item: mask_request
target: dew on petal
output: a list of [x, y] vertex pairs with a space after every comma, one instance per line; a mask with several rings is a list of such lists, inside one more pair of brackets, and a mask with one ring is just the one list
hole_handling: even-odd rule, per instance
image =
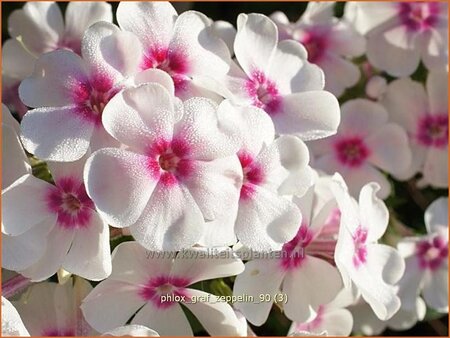
[[253, 105], [266, 111], [270, 115], [277, 114], [280, 110], [282, 101], [276, 83], [270, 79], [268, 79], [264, 73], [260, 71], [254, 71], [246, 82], [245, 87], [248, 94], [253, 100]]

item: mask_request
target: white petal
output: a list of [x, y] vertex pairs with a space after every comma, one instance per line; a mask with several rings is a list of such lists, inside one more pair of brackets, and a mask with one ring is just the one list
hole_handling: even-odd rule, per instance
[[363, 164], [362, 166], [354, 170], [349, 170], [348, 173], [342, 173], [348, 185], [350, 192], [352, 196], [356, 197], [364, 185], [370, 182], [374, 182], [380, 184], [380, 189], [377, 194], [379, 198], [385, 199], [390, 195], [391, 187], [389, 182], [386, 178], [380, 171], [369, 164]]
[[335, 134], [340, 121], [340, 113], [338, 101], [331, 93], [323, 91], [310, 91], [308, 92], [298, 93], [285, 96], [282, 99], [282, 110], [271, 116], [278, 134], [294, 134], [305, 140], [311, 140], [325, 137]]
[[89, 280], [103, 280], [111, 274], [111, 258], [109, 240], [109, 230], [108, 225], [101, 220], [97, 213], [92, 213], [92, 219], [87, 228], [78, 229], [75, 234], [72, 244], [63, 264], [63, 268], [67, 271], [80, 276]]
[[431, 114], [444, 113], [448, 111], [448, 92], [446, 89], [448, 85], [447, 81], [448, 77], [448, 72], [444, 72], [443, 70], [437, 70], [429, 73], [426, 84], [427, 91], [429, 99], [430, 111]]
[[[2, 141], [4, 145], [2, 155], [3, 170], [2, 171], [2, 188], [6, 188], [12, 184], [15, 180], [24, 175], [31, 173], [31, 167], [29, 164], [28, 159], [23, 149], [19, 139], [15, 131], [10, 127], [2, 123]], [[3, 112], [4, 115], [9, 112]]]
[[388, 123], [366, 139], [366, 143], [369, 148], [373, 150], [368, 159], [373, 164], [389, 173], [395, 173], [402, 172], [411, 166], [412, 154], [409, 145], [408, 136], [403, 128], [396, 124]]
[[90, 120], [85, 118], [79, 113], [78, 108], [69, 106], [61, 108], [38, 108], [30, 111], [22, 118], [21, 129], [22, 133], [21, 138], [23, 144], [26, 150], [43, 160], [60, 161], [74, 161], [79, 159], [87, 152], [92, 134], [94, 130], [94, 125]]
[[232, 156], [210, 161], [192, 161], [192, 170], [194, 174], [189, 176], [183, 180], [183, 184], [187, 187], [206, 220], [213, 220], [223, 213], [223, 209], [226, 209], [230, 216], [235, 218], [237, 214], [237, 210], [240, 191], [242, 183], [242, 168], [237, 156]]
[[368, 229], [368, 234], [367, 241], [374, 242], [381, 238], [387, 229], [389, 218], [389, 212], [384, 202], [377, 197], [377, 193], [380, 189], [379, 185], [375, 183], [368, 183], [362, 187], [359, 196], [359, 215], [362, 226]]
[[44, 52], [56, 49], [58, 40], [62, 34], [64, 29], [64, 24], [62, 15], [58, 5], [54, 2], [47, 2], [35, 3], [31, 2], [25, 5], [22, 9], [14, 11], [10, 16], [8, 20], [8, 26], [9, 32], [12, 37], [21, 37], [25, 45], [34, 53], [38, 55]]
[[336, 95], [337, 97], [341, 96], [346, 88], [349, 88], [357, 84], [361, 76], [359, 68], [351, 62], [345, 59], [334, 54], [328, 53], [323, 60], [317, 63], [323, 70], [325, 73], [325, 89]]
[[125, 282], [130, 284], [141, 285], [147, 283], [150, 278], [156, 274], [163, 274], [168, 275], [170, 272], [175, 254], [171, 255], [171, 254], [164, 255], [164, 252], [152, 252], [147, 250], [135, 241], [120, 243], [114, 250], [112, 254], [112, 260], [113, 270], [109, 279]]
[[307, 53], [305, 49], [299, 42], [292, 40], [284, 40], [279, 43], [273, 56], [268, 73], [269, 78], [276, 80], [277, 88], [282, 94], [287, 94], [304, 91], [313, 90], [322, 90], [324, 87], [324, 75], [320, 68], [315, 65], [310, 64], [307, 60]]
[[269, 295], [272, 297], [278, 292], [282, 281], [285, 275], [280, 266], [279, 260], [275, 259], [265, 259], [261, 260], [254, 260], [250, 261], [245, 264], [245, 271], [237, 276], [235, 282], [232, 293], [236, 296], [240, 296], [244, 295], [253, 297], [255, 301], [249, 302], [237, 302], [234, 307], [242, 312], [249, 322], [257, 326], [263, 325], [269, 315], [270, 310], [272, 306], [272, 302], [261, 301], [261, 295]]
[[411, 75], [418, 67], [420, 59], [420, 53], [417, 49], [415, 50], [410, 47], [407, 49], [399, 47], [390, 43], [384, 34], [377, 34], [370, 37], [367, 46], [367, 55], [371, 64], [380, 69], [386, 71], [389, 75], [397, 77], [403, 77]]
[[353, 328], [353, 332], [360, 332], [366, 335], [379, 335], [386, 329], [387, 325], [386, 321], [381, 321], [374, 313], [372, 309], [364, 300], [360, 300], [360, 303], [351, 307], [351, 311], [354, 319]]
[[364, 99], [355, 99], [345, 102], [342, 106], [342, 118], [341, 123], [339, 126], [339, 134], [357, 134], [364, 138], [379, 130], [383, 126], [388, 122], [388, 113], [384, 107], [377, 103]]
[[85, 319], [96, 331], [103, 332], [112, 330], [119, 326], [125, 325], [135, 312], [145, 304], [145, 300], [139, 296], [139, 288], [133, 285], [117, 281], [107, 279], [96, 286], [88, 296], [82, 302], [81, 309]]
[[130, 228], [131, 233], [136, 240], [147, 249], [159, 251], [163, 250], [167, 251], [178, 250], [192, 246], [200, 240], [205, 227], [205, 223], [201, 212], [195, 201], [187, 188], [183, 185], [176, 183], [168, 187], [160, 181], [156, 187], [148, 203], [141, 216]]
[[136, 36], [129, 32], [123, 32], [116, 26], [110, 23], [104, 22], [98, 22], [87, 29], [83, 37], [82, 46], [82, 56], [90, 68], [90, 72], [102, 77], [111, 78], [116, 82], [120, 81], [125, 76], [134, 74], [138, 69], [142, 55], [142, 47], [140, 42]]
[[433, 309], [439, 312], [446, 313], [448, 312], [448, 268], [440, 268], [433, 273], [429, 273], [425, 274], [424, 286], [423, 291], [423, 297], [427, 305]]
[[81, 57], [74, 53], [66, 50], [58, 50], [53, 52], [44, 54], [36, 61], [34, 70], [32, 75], [24, 80], [20, 85], [19, 90], [19, 95], [24, 104], [31, 107], [58, 107], [73, 104], [73, 91], [79, 87], [85, 85], [88, 81], [87, 69]]
[[354, 29], [352, 25], [349, 25], [346, 21], [342, 20], [334, 26], [330, 33], [329, 44], [330, 42], [329, 48], [334, 52], [340, 55], [345, 56], [356, 57], [364, 54], [366, 47], [366, 42], [365, 38], [361, 35]]
[[155, 337], [159, 337], [159, 334], [155, 331], [144, 326], [140, 325], [126, 325], [114, 329], [107, 332], [102, 335], [105, 336], [135, 336], [140, 337], [144, 336]]
[[21, 274], [35, 282], [44, 280], [50, 277], [57, 272], [58, 269], [62, 267], [63, 262], [72, 243], [74, 236], [74, 231], [71, 229], [64, 229], [57, 225], [56, 225], [48, 235], [47, 240], [46, 249], [44, 254], [37, 263], [22, 271]]
[[65, 15], [65, 31], [66, 35], [80, 40], [87, 29], [92, 25], [99, 21], [112, 22], [112, 9], [110, 4], [103, 2], [86, 2], [82, 3], [78, 2], [70, 2], [67, 7]]
[[418, 297], [416, 299], [415, 309], [412, 311], [407, 311], [402, 308], [389, 320], [389, 328], [391, 328], [398, 331], [402, 331], [410, 329], [417, 324], [418, 321], [423, 319], [426, 312], [426, 307], [425, 303], [422, 298]]
[[302, 15], [300, 21], [305, 22], [325, 24], [330, 22], [334, 15], [334, 9], [335, 3], [331, 2], [310, 2], [307, 6], [305, 11]]
[[237, 336], [240, 332], [240, 322], [231, 306], [225, 302], [218, 301], [218, 297], [199, 290], [188, 289], [189, 297], [193, 296], [206, 298], [204, 297], [210, 296], [210, 300], [207, 302], [186, 302], [184, 305], [192, 312], [202, 325], [207, 332], [212, 336]]
[[168, 73], [159, 69], [155, 68], [151, 68], [146, 70], [145, 70], [136, 74], [133, 79], [136, 86], [147, 83], [157, 83], [163, 86], [169, 93], [171, 98], [175, 96], [175, 90], [174, 83], [172, 79]]
[[163, 336], [169, 335], [172, 336], [193, 336], [192, 330], [188, 321], [180, 305], [176, 304], [164, 309], [155, 308], [152, 303], [147, 303], [136, 315], [131, 322], [131, 324], [138, 324], [152, 327]]
[[142, 84], [135, 88], [128, 89], [114, 96], [106, 106], [103, 112], [102, 118], [103, 124], [108, 133], [121, 142], [129, 146], [142, 152], [147, 152], [149, 147], [153, 143], [162, 139], [169, 140], [172, 138], [173, 125], [176, 117], [174, 106], [174, 101], [167, 90], [161, 85], [154, 83]]
[[218, 158], [234, 155], [239, 148], [241, 142], [239, 129], [232, 120], [228, 119], [227, 116], [229, 106], [225, 103], [218, 106], [213, 101], [203, 98], [193, 98], [184, 102], [184, 114], [182, 119], [176, 126], [174, 135], [189, 141], [193, 148], [191, 157], [196, 160], [209, 161]]
[[441, 197], [433, 201], [427, 208], [424, 215], [426, 228], [428, 233], [431, 234], [437, 233], [440, 234], [447, 234], [448, 222], [448, 198]]
[[27, 331], [19, 314], [15, 308], [6, 298], [2, 296], [1, 298], [2, 302], [1, 304], [2, 316], [2, 336], [30, 336], [29, 332]]
[[431, 186], [439, 188], [448, 188], [448, 163], [447, 159], [448, 153], [448, 148], [442, 149], [431, 148], [427, 153], [423, 170], [423, 177]]
[[237, 21], [237, 32], [234, 44], [234, 49], [236, 57], [240, 65], [249, 76], [254, 70], [265, 70], [273, 55], [278, 41], [278, 34], [276, 26], [269, 18], [261, 14], [239, 14]]
[[211, 27], [214, 34], [223, 40], [226, 44], [232, 56], [234, 53], [234, 42], [237, 31], [232, 24], [226, 21], [220, 20], [218, 20], [213, 23]]
[[173, 7], [169, 2], [121, 2], [117, 9], [117, 20], [121, 28], [126, 31], [129, 31], [137, 35], [143, 44], [144, 48], [148, 48], [157, 46], [164, 47], [168, 47], [172, 34], [174, 22], [177, 17], [177, 13]]
[[[360, 290], [363, 297], [371, 306], [378, 318], [382, 320], [386, 320], [390, 318], [397, 312], [400, 307], [400, 300], [396, 294], [396, 288], [386, 283], [393, 281], [403, 274], [404, 268], [404, 260], [394, 257], [399, 255], [394, 249], [385, 245], [369, 245], [367, 247], [367, 261], [365, 265], [361, 266], [361, 269], [353, 274], [353, 279]], [[387, 274], [383, 271], [388, 267]]]
[[104, 148], [92, 154], [86, 163], [84, 173], [84, 179], [86, 186], [86, 190], [88, 194], [94, 202], [100, 214], [108, 223], [117, 227], [124, 227], [129, 226], [135, 222], [141, 215], [158, 181], [159, 177], [153, 177], [151, 172], [147, 167], [147, 157], [124, 150], [111, 148]]
[[189, 66], [189, 74], [195, 78], [197, 76], [220, 77], [226, 74], [229, 69], [230, 56], [226, 44], [215, 35], [210, 27], [210, 20], [204, 14], [193, 11], [188, 11], [181, 14], [177, 19], [174, 26], [172, 39], [169, 46], [170, 50], [184, 55]]
[[180, 252], [175, 259], [173, 267], [171, 271], [171, 275], [188, 279], [191, 285], [199, 281], [238, 275], [244, 270], [244, 265], [240, 259], [228, 248], [217, 248], [213, 251], [201, 248], [191, 248]]
[[422, 60], [424, 64], [428, 70], [443, 70], [447, 66], [448, 62], [448, 20], [446, 17], [446, 21], [441, 23], [443, 27], [441, 29], [437, 29], [429, 30], [423, 38], [421, 49], [422, 49]]
[[18, 40], [14, 39], [9, 39], [5, 41], [2, 47], [2, 63], [3, 71], [9, 75], [20, 80], [32, 74], [33, 70], [34, 63], [37, 59], [32, 55], [30, 54]]
[[284, 305], [284, 310], [288, 318], [297, 322], [305, 322], [313, 313], [313, 311], [317, 311], [320, 305], [326, 304], [332, 301], [336, 296], [343, 286], [340, 275], [337, 269], [324, 260], [310, 256], [306, 256], [299, 267], [287, 273], [283, 283], [282, 292], [286, 294], [289, 300]]
[[22, 234], [30, 229], [44, 220], [48, 220], [49, 223], [56, 223], [56, 215], [49, 211], [46, 201], [46, 193], [52, 186], [48, 183], [33, 176], [28, 174], [23, 176], [12, 184], [11, 186], [2, 192], [2, 233], [15, 236]]
[[90, 154], [89, 150], [81, 159], [76, 161], [70, 162], [56, 162], [48, 161], [47, 164], [49, 170], [55, 182], [59, 180], [64, 177], [70, 177], [79, 181], [79, 182], [83, 182], [83, 172], [86, 160]]
[[275, 250], [280, 249], [282, 244], [292, 239], [301, 223], [301, 215], [299, 210], [296, 205], [287, 199], [262, 187], [254, 186], [254, 195], [250, 200], [240, 200], [239, 210], [235, 228], [236, 234], [240, 242], [254, 250], [261, 251]]
[[55, 224], [47, 219], [46, 219], [41, 223], [36, 225], [31, 229], [18, 236], [9, 236], [3, 233], [2, 252], [2, 267], [9, 270], [20, 271], [25, 269], [37, 262], [45, 253], [48, 232]]

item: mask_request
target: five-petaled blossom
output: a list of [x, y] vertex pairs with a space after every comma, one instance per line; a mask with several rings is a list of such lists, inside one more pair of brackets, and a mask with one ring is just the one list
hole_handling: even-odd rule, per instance
[[229, 248], [224, 248], [214, 253], [202, 248], [195, 248], [181, 251], [175, 256], [172, 251], [164, 253], [148, 251], [135, 242], [125, 242], [116, 247], [113, 253], [113, 271], [110, 277], [98, 284], [90, 294], [85, 298], [81, 307], [87, 322], [94, 328], [100, 332], [104, 332], [125, 324], [131, 319], [131, 324], [145, 325], [152, 328], [162, 335], [175, 335], [192, 336], [192, 330], [184, 312], [182, 306], [192, 312], [209, 334], [234, 336], [247, 334], [241, 330], [242, 326], [232, 307], [225, 302], [221, 302], [218, 297], [200, 290], [188, 286], [204, 280], [231, 276], [241, 273], [244, 268], [242, 261], [235, 256]]
[[18, 271], [23, 275], [35, 281], [47, 279], [57, 272], [61, 267], [70, 272], [91, 280], [100, 280], [105, 278], [111, 273], [111, 264], [108, 226], [96, 211], [94, 204], [86, 193], [82, 175], [85, 157], [75, 163], [48, 162], [54, 180], [54, 184], [49, 183], [35, 177], [31, 173], [31, 169], [7, 188], [2, 191], [2, 233], [8, 235], [5, 239], [6, 247], [1, 249], [8, 254], [4, 258], [3, 265]]
[[353, 86], [360, 80], [360, 72], [358, 67], [348, 59], [360, 56], [365, 52], [365, 39], [347, 22], [334, 17], [334, 2], [309, 2], [305, 11], [299, 19], [295, 23], [291, 23], [284, 13], [280, 12], [276, 12], [271, 15], [271, 19], [277, 24], [279, 33], [280, 40], [291, 39], [299, 41], [306, 48], [308, 56], [308, 61], [317, 65], [324, 71], [325, 77], [325, 89], [339, 97], [344, 93], [345, 89]]
[[406, 132], [401, 126], [388, 121], [388, 112], [380, 104], [363, 99], [356, 99], [345, 102], [342, 106], [342, 120], [336, 135], [322, 140], [313, 141], [309, 144], [315, 157], [312, 163], [313, 167], [324, 171], [329, 174], [337, 172], [344, 177], [352, 196], [356, 196], [365, 184], [372, 181], [377, 183], [381, 186], [379, 196], [386, 199], [390, 193], [390, 184], [387, 179], [377, 168], [381, 169], [394, 175], [406, 169], [411, 163], [411, 153]]
[[112, 22], [112, 12], [110, 4], [103, 2], [70, 2], [67, 7], [64, 19], [57, 3], [53, 2], [27, 2], [22, 9], [15, 10], [8, 19], [8, 28], [12, 39], [7, 40], [2, 47], [2, 100], [16, 110], [21, 117], [28, 111], [24, 104], [20, 101], [18, 93], [18, 86], [23, 79], [32, 74], [35, 61], [41, 54], [60, 49], [66, 49], [81, 54], [81, 42], [83, 35], [88, 27], [98, 21]]
[[430, 72], [427, 78], [426, 88], [421, 84], [408, 78], [396, 80], [390, 83], [380, 102], [389, 110], [390, 120], [404, 127], [408, 134], [412, 152], [412, 164], [399, 174], [399, 178], [409, 179], [419, 172], [423, 174], [419, 185], [429, 185], [439, 188], [448, 188], [448, 182], [448, 83], [447, 85], [448, 71], [443, 70]]
[[278, 31], [276, 25], [266, 16], [259, 14], [239, 14], [237, 21], [237, 32], [234, 42], [234, 50], [238, 64], [232, 62], [230, 71], [220, 84], [216, 83], [210, 85], [225, 96], [243, 105], [251, 105], [261, 108], [272, 118], [277, 134], [294, 134], [305, 140], [321, 138], [326, 137], [335, 133], [340, 119], [339, 107], [335, 96], [324, 90], [324, 78], [323, 71], [315, 65], [308, 62], [306, 49], [297, 41], [289, 40], [278, 42]]
[[102, 125], [102, 113], [112, 97], [123, 88], [128, 77], [134, 75], [137, 59], [131, 55], [140, 53], [138, 40], [132, 33], [124, 32], [112, 24], [105, 22], [100, 22], [91, 26], [84, 34], [81, 46], [81, 56], [67, 50], [59, 50], [44, 54], [37, 60], [33, 74], [22, 82], [19, 88], [20, 98], [28, 106], [37, 108], [27, 112], [23, 118], [21, 125], [23, 145], [28, 151], [43, 160], [60, 161], [74, 161], [80, 159], [90, 147], [92, 151], [113, 144], [114, 140], [105, 131]]
[[220, 105], [206, 98], [192, 98], [181, 104], [161, 85], [152, 83], [125, 90], [114, 97], [103, 113], [103, 124], [109, 133], [128, 148], [104, 148], [95, 152], [87, 161], [84, 174], [88, 195], [93, 199], [99, 212], [113, 227], [130, 227], [131, 233], [137, 241], [150, 250], [177, 250], [189, 247], [201, 240], [209, 221], [213, 221], [222, 214], [224, 209], [236, 212], [242, 178], [242, 170], [236, 153], [241, 142], [238, 128], [227, 116], [230, 105], [225, 101]]
[[445, 67], [448, 63], [448, 6], [447, 2], [429, 1], [419, 1], [415, 2], [351, 2], [347, 3], [344, 16], [351, 22], [358, 31], [367, 37], [367, 56], [371, 64], [393, 76], [402, 77], [411, 75], [417, 68], [421, 60], [429, 70]]
[[[322, 184], [318, 184], [316, 189], [311, 187], [303, 197], [294, 200], [302, 212], [303, 218], [298, 219], [296, 236], [284, 245], [280, 251], [271, 252], [264, 258], [257, 258], [246, 263], [244, 272], [236, 277], [233, 291], [235, 295], [248, 294], [259, 300], [259, 294], [270, 294], [273, 300], [278, 293], [285, 294], [288, 300], [283, 306], [286, 316], [292, 320], [299, 322], [305, 322], [318, 311], [321, 305], [331, 302], [342, 288], [342, 281], [338, 270], [329, 262], [333, 260], [336, 239], [332, 236], [337, 234], [337, 229], [333, 220], [333, 211], [335, 203], [331, 193], [327, 193]], [[248, 321], [256, 325], [262, 325], [267, 319], [273, 302], [240, 302], [235, 305], [246, 317]]]
[[395, 249], [384, 244], [379, 244], [378, 241], [387, 229], [389, 214], [387, 207], [376, 195], [380, 187], [375, 183], [368, 183], [361, 190], [358, 203], [349, 193], [347, 186], [339, 174], [334, 175], [335, 183], [331, 186], [341, 213], [339, 235], [336, 247], [335, 258], [336, 265], [341, 273], [346, 288], [357, 287], [364, 300], [368, 302], [379, 319], [386, 320], [392, 317], [400, 307], [400, 300], [397, 294], [397, 289], [394, 285], [402, 277], [405, 267], [405, 263], [403, 259]]

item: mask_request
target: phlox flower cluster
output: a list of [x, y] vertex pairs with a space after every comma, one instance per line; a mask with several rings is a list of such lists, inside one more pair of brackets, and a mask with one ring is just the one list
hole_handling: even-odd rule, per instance
[[385, 330], [404, 331], [423, 321], [448, 314], [448, 22], [446, 2], [381, 2], [315, 3], [299, 4], [294, 16], [280, 9], [272, 14], [240, 13], [234, 21], [216, 20], [197, 10], [178, 10], [170, 2], [123, 2], [112, 4], [101, 2], [70, 2], [63, 12], [56, 2], [28, 2], [6, 18], [10, 37], [2, 45], [2, 336], [187, 336], [326, 335], [337, 336], [382, 334]]

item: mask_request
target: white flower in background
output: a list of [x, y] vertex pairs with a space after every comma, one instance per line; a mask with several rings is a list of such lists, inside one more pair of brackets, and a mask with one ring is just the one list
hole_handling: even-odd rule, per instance
[[401, 255], [405, 258], [406, 266], [405, 274], [400, 283], [400, 289], [399, 294], [405, 298], [405, 304], [402, 305], [407, 309], [413, 310], [415, 305], [414, 301], [420, 293], [427, 305], [439, 312], [448, 313], [448, 198], [441, 198], [436, 200], [429, 206], [425, 212], [425, 223], [428, 235], [412, 237], [406, 237], [399, 242], [397, 247]]
[[187, 287], [200, 281], [237, 275], [243, 271], [244, 265], [228, 248], [218, 251], [217, 255], [200, 248], [186, 250], [179, 252], [175, 258], [170, 253], [152, 252], [147, 251], [136, 242], [125, 242], [116, 247], [113, 253], [113, 271], [110, 277], [96, 286], [92, 292], [85, 298], [81, 307], [85, 318], [91, 326], [100, 332], [108, 331], [125, 324], [134, 315], [131, 324], [143, 325], [154, 329], [161, 335], [175, 335], [192, 336], [192, 331], [180, 304], [190, 310], [209, 334], [234, 336], [247, 334], [241, 331], [242, 326], [231, 306], [218, 300], [217, 296], [195, 289]]
[[51, 282], [46, 282], [34, 284], [23, 294], [19, 300], [13, 302], [31, 336], [89, 336], [96, 335], [96, 333], [83, 318], [80, 307], [82, 299], [92, 290], [92, 286], [86, 281], [80, 278], [70, 279], [63, 285]]
[[[357, 303], [348, 308], [351, 312], [353, 316], [353, 332], [357, 334], [362, 334], [372, 336], [377, 335], [381, 335], [387, 328], [398, 331], [402, 331], [410, 329], [419, 321], [424, 319], [426, 312], [426, 305], [422, 298], [416, 297], [414, 308], [409, 310], [404, 308], [403, 305], [393, 317], [386, 321], [380, 320], [375, 314], [369, 304], [360, 298]], [[402, 303], [405, 300], [401, 299]]]
[[378, 195], [383, 199], [388, 197], [390, 193], [390, 185], [388, 180], [377, 168], [381, 169], [394, 175], [408, 168], [411, 163], [411, 153], [406, 132], [400, 125], [388, 122], [388, 112], [380, 104], [363, 99], [354, 99], [342, 104], [342, 120], [339, 126], [337, 134], [329, 138], [308, 143], [315, 157], [313, 164], [314, 168], [322, 170], [329, 174], [340, 173], [346, 181], [352, 196], [356, 196], [365, 184], [372, 181], [377, 182], [381, 187]]
[[386, 2], [382, 3], [372, 2], [347, 2], [345, 10], [345, 16], [355, 27], [360, 33], [365, 34], [367, 41], [367, 56], [371, 64], [393, 76], [402, 77], [411, 75], [417, 68], [421, 60], [429, 70], [445, 67], [448, 63], [448, 4], [444, 2], [434, 2]]
[[365, 92], [368, 98], [375, 100], [379, 99], [383, 96], [387, 89], [387, 82], [386, 78], [378, 75], [374, 75], [368, 79], [367, 84], [366, 82]]
[[199, 85], [198, 81], [205, 77], [219, 78], [227, 73], [229, 69], [230, 54], [225, 43], [214, 34], [211, 28], [212, 21], [201, 13], [194, 11], [188, 11], [178, 15], [173, 6], [168, 2], [126, 2], [120, 2], [117, 11], [117, 20], [121, 29], [134, 33], [139, 39], [143, 48], [138, 57], [139, 64], [137, 69], [142, 70], [153, 68], [157, 68], [166, 72], [171, 76], [175, 84], [176, 96], [185, 99], [196, 96], [217, 97]]
[[26, 107], [19, 101], [18, 88], [20, 81], [32, 74], [34, 63], [41, 54], [59, 49], [67, 49], [81, 55], [81, 42], [83, 35], [87, 28], [96, 22], [101, 21], [112, 22], [112, 12], [110, 4], [103, 2], [70, 2], [67, 7], [64, 20], [58, 4], [54, 2], [27, 2], [22, 9], [15, 10], [8, 19], [8, 29], [12, 38], [5, 42], [2, 49], [2, 82], [3, 102], [11, 106], [21, 117], [26, 113]]
[[36, 63], [33, 75], [22, 82], [19, 88], [20, 97], [26, 105], [38, 108], [29, 111], [22, 120], [22, 141], [26, 149], [41, 159], [55, 161], [72, 161], [80, 159], [91, 146], [92, 151], [110, 144], [114, 141], [103, 129], [101, 115], [111, 98], [123, 88], [127, 76], [133, 76], [138, 58], [132, 56], [140, 53], [138, 40], [133, 34], [120, 31], [118, 27], [106, 22], [93, 24], [86, 32], [83, 38], [81, 49], [82, 58], [71, 51], [60, 50], [42, 55]]
[[2, 337], [9, 336], [30, 336], [29, 332], [27, 331], [19, 314], [15, 308], [7, 299], [2, 296], [1, 298], [2, 302], [1, 304], [2, 324]]
[[82, 176], [85, 158], [76, 162], [68, 163], [60, 163], [52, 162], [48, 163], [55, 185], [49, 183], [32, 176], [30, 172], [22, 176], [2, 192], [2, 233], [8, 235], [4, 238], [6, 247], [1, 250], [8, 255], [3, 256], [3, 266], [16, 271], [33, 280], [38, 281], [46, 279], [53, 275], [61, 267], [70, 272], [92, 280], [100, 280], [108, 276], [111, 271], [111, 264], [108, 226], [100, 217], [96, 211], [93, 203], [86, 194]]
[[[242, 312], [249, 322], [255, 325], [262, 325], [267, 319], [275, 297], [280, 302], [280, 295], [286, 294], [287, 302], [283, 304], [283, 311], [289, 319], [300, 322], [306, 321], [318, 310], [321, 305], [331, 302], [342, 287], [342, 281], [338, 271], [328, 260], [333, 259], [336, 240], [328, 231], [327, 222], [331, 217], [335, 201], [328, 199], [323, 200], [320, 196], [321, 190], [315, 192], [313, 187], [302, 197], [294, 200], [302, 212], [303, 218], [298, 219], [299, 228], [296, 236], [290, 241], [283, 245], [282, 250], [268, 253], [268, 257], [251, 260], [245, 264], [245, 271], [236, 277], [233, 292], [236, 296], [244, 294], [253, 296], [256, 302], [237, 302], [234, 307]], [[260, 295], [267, 295], [271, 295], [271, 301], [260, 301]]]
[[240, 67], [233, 61], [229, 74], [214, 85], [216, 90], [236, 102], [243, 105], [252, 105], [263, 109], [273, 120], [277, 134], [294, 134], [304, 139], [315, 139], [325, 137], [335, 133], [340, 120], [338, 102], [332, 94], [323, 90], [324, 84], [323, 72], [316, 66], [311, 64], [307, 61], [307, 53], [305, 49], [300, 43], [291, 40], [278, 42], [278, 33], [276, 25], [266, 16], [259, 14], [239, 14], [237, 22], [237, 32], [234, 42], [234, 51]]
[[226, 210], [236, 213], [242, 179], [242, 170], [236, 153], [241, 142], [238, 128], [227, 117], [229, 105], [225, 102], [219, 106], [207, 98], [192, 98], [177, 106], [173, 96], [159, 84], [148, 84], [125, 90], [114, 97], [103, 113], [103, 123], [107, 131], [129, 149], [105, 148], [94, 153], [86, 163], [85, 178], [88, 193], [95, 203], [98, 210], [113, 227], [130, 227], [131, 234], [145, 247], [152, 250], [176, 250], [192, 246], [200, 240], [208, 225], [206, 221], [213, 221]]
[[[222, 105], [229, 105], [227, 116], [234, 121], [242, 133], [243, 141], [237, 154], [242, 168], [243, 182], [240, 192], [238, 217], [232, 220], [235, 225], [235, 230], [238, 240], [247, 247], [257, 251], [279, 250], [284, 243], [292, 239], [295, 235], [301, 222], [300, 210], [291, 200], [294, 194], [302, 196], [313, 183], [313, 170], [308, 166], [309, 154], [306, 145], [300, 140], [293, 136], [282, 136], [275, 140], [275, 133], [273, 124], [269, 116], [261, 109], [254, 107], [234, 107], [226, 101]], [[223, 229], [223, 220], [218, 224]], [[226, 209], [229, 214], [230, 209]]]
[[351, 294], [355, 290], [347, 289], [342, 289], [335, 298], [327, 304], [320, 305], [316, 312], [305, 322], [301, 323], [297, 322], [293, 322], [288, 332], [288, 336], [293, 335], [297, 332], [309, 332], [317, 334], [324, 332], [330, 336], [348, 336], [351, 334], [353, 326], [353, 318], [351, 312], [345, 308], [353, 303], [355, 296]]
[[298, 41], [306, 48], [308, 56], [308, 61], [317, 65], [324, 71], [325, 77], [325, 89], [339, 97], [344, 93], [345, 89], [356, 85], [360, 78], [360, 72], [358, 66], [352, 63], [349, 59], [360, 56], [365, 52], [365, 39], [347, 22], [334, 17], [334, 10], [335, 2], [309, 2], [305, 11], [299, 19], [294, 23], [290, 23], [285, 14], [281, 12], [277, 12], [271, 15], [271, 19], [276, 23], [278, 27], [280, 40], [291, 39]]
[[408, 133], [412, 152], [412, 164], [400, 174], [400, 178], [409, 179], [419, 172], [422, 173], [421, 185], [429, 185], [440, 188], [448, 188], [448, 81], [448, 71], [442, 70], [430, 72], [427, 78], [426, 88], [421, 84], [410, 79], [399, 79], [390, 83], [385, 94], [380, 101], [389, 110], [390, 120], [403, 126]]
[[377, 242], [385, 234], [388, 224], [389, 212], [383, 201], [376, 197], [379, 185], [375, 183], [368, 183], [361, 190], [358, 202], [350, 196], [345, 183], [340, 175], [334, 174], [336, 184], [331, 186], [341, 212], [339, 235], [336, 248], [335, 258], [336, 264], [342, 276], [346, 288], [352, 287], [352, 282], [357, 287], [364, 299], [368, 302], [379, 319], [386, 320], [392, 317], [400, 307], [400, 300], [397, 294], [397, 289], [394, 285], [402, 277], [405, 267], [404, 261], [397, 251], [393, 248]]
[[159, 334], [155, 331], [144, 326], [140, 325], [126, 325], [114, 329], [110, 331], [103, 334], [102, 336], [130, 336], [145, 337], [143, 336], [150, 337], [159, 337]]

